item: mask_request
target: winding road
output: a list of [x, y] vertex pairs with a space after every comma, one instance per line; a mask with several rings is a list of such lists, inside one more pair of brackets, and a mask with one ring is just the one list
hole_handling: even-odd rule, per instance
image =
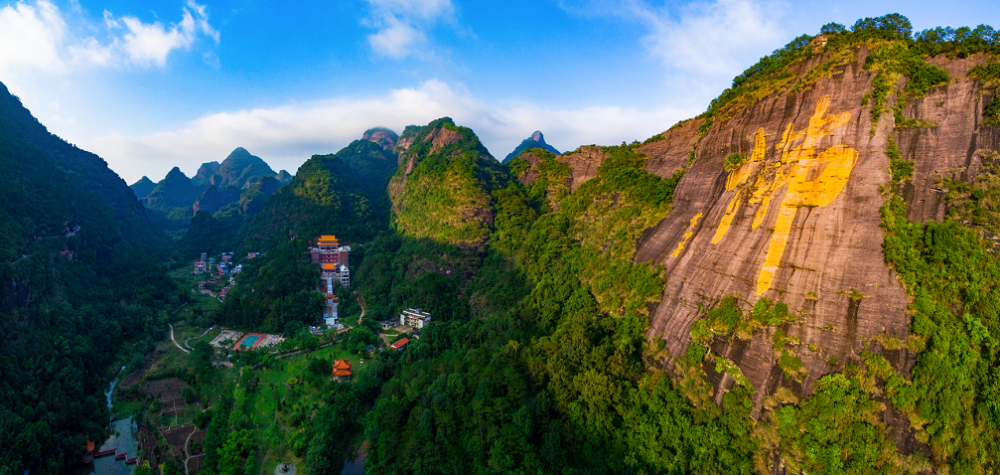
[[188, 343], [189, 341], [198, 339], [204, 336], [215, 327], [213, 326], [208, 329], [202, 334], [197, 337], [192, 338], [185, 340], [184, 345], [186, 347], [189, 349], [193, 350], [193, 349]]
[[190, 353], [190, 351], [184, 348], [179, 345], [174, 337], [174, 329], [172, 325], [172, 324], [167, 323], [170, 328], [170, 337], [174, 345], [178, 347], [182, 352], [186, 353]]

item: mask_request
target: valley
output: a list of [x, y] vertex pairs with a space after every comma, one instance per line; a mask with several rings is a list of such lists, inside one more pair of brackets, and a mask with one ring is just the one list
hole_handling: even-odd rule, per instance
[[[50, 134], [11, 94], [0, 90], [0, 159], [10, 173], [0, 174], [0, 370], [0, 473], [103, 473], [112, 457], [100, 457], [102, 441], [136, 444], [115, 473], [207, 475], [406, 473], [742, 473], [746, 474], [865, 473], [995, 473], [1000, 467], [1000, 262], [997, 256], [1000, 211], [1000, 35], [991, 28], [913, 32], [909, 20], [896, 13], [801, 36], [745, 71], [700, 114], [643, 141], [557, 152], [537, 130], [501, 163], [471, 129], [446, 116], [396, 132], [377, 126], [335, 153], [312, 155], [292, 176], [238, 146], [224, 161], [204, 163], [193, 179], [174, 167], [159, 184], [145, 177], [129, 187], [100, 159]], [[103, 397], [110, 384], [113, 407]]]

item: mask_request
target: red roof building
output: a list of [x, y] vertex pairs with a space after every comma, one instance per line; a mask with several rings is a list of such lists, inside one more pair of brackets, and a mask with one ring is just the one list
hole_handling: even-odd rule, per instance
[[409, 342], [408, 338], [403, 338], [393, 343], [389, 348], [397, 351], [402, 349], [405, 345], [409, 343]]

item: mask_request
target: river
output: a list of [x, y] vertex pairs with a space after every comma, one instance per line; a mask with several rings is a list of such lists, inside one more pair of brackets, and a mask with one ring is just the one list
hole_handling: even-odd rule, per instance
[[[135, 437], [137, 428], [131, 416], [126, 419], [113, 421], [111, 425], [111, 435], [97, 450], [101, 451], [115, 449], [119, 454], [126, 453], [128, 458], [136, 457], [138, 453], [138, 442]], [[94, 459], [94, 473], [101, 475], [133, 475], [135, 471], [135, 465], [126, 465], [124, 460], [116, 460], [114, 454]], [[110, 410], [113, 406], [112, 393], [118, 381], [117, 377], [111, 384], [106, 394], [108, 407]]]

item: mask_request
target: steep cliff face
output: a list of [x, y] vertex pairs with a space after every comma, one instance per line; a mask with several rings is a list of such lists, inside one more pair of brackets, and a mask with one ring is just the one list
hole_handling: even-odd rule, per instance
[[[821, 52], [823, 43], [815, 41], [807, 47], [816, 52], [786, 66], [782, 86], [756, 100], [740, 103], [706, 124], [705, 118], [682, 122], [635, 149], [648, 157], [644, 169], [665, 178], [684, 170], [673, 200], [674, 212], [646, 232], [638, 243], [634, 260], [664, 265], [666, 280], [662, 300], [651, 308], [649, 338], [666, 340], [666, 366], [689, 350], [692, 324], [728, 296], [736, 296], [740, 307], [747, 310], [760, 300], [785, 302], [794, 319], [738, 337], [718, 337], [711, 341], [710, 356], [732, 361], [753, 388], [756, 407], [783, 386], [800, 398], [810, 394], [817, 379], [857, 361], [866, 344], [887, 336], [903, 340], [908, 336], [910, 298], [884, 256], [880, 210], [887, 199], [885, 189], [890, 180], [889, 142], [896, 142], [904, 160], [914, 163], [913, 179], [902, 188], [911, 221], [942, 220], [947, 209], [936, 183], [942, 176], [970, 181], [979, 173], [983, 157], [1000, 148], [996, 128], [983, 126], [984, 99], [981, 81], [969, 78], [969, 69], [989, 61], [983, 54], [960, 59], [942, 56], [928, 59], [928, 64], [943, 68], [953, 80], [930, 88], [921, 98], [906, 94], [908, 77], [902, 75], [894, 85], [878, 124], [873, 123], [873, 85], [878, 69], [866, 66], [870, 48], [866, 45]], [[600, 147], [586, 146], [556, 159], [573, 169], [563, 180], [574, 191], [593, 178], [606, 159]], [[707, 363], [704, 368], [718, 404], [740, 374], [718, 373]], [[915, 362], [913, 350], [880, 350], [897, 371], [907, 375]], [[539, 158], [524, 154], [531, 167], [520, 176], [528, 184], [539, 176]], [[801, 367], [792, 372], [780, 362], [783, 355], [801, 360]], [[902, 115], [893, 117], [892, 108], [902, 103]], [[789, 343], [776, 350], [776, 338]], [[901, 116], [907, 127], [896, 127]]]

